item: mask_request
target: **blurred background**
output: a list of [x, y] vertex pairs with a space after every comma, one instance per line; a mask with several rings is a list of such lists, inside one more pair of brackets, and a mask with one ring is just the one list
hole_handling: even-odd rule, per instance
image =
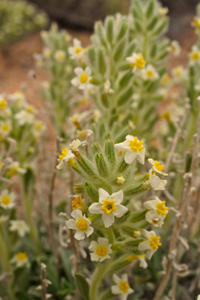
[[[42, 52], [43, 44], [40, 35], [42, 29], [48, 30], [52, 22], [57, 22], [60, 28], [66, 29], [72, 36], [81, 40], [84, 47], [90, 43], [90, 39], [95, 21], [104, 19], [106, 15], [113, 14], [119, 12], [123, 14], [128, 13], [131, 0], [49, 0], [0, 0], [0, 93], [11, 93], [20, 89], [23, 83], [27, 81], [27, 75], [29, 71], [34, 65], [33, 54]], [[161, 0], [161, 3], [169, 8], [170, 23], [168, 34], [169, 38], [178, 40], [182, 48], [181, 57], [174, 59], [170, 59], [169, 64], [173, 66], [181, 64], [186, 64], [187, 54], [191, 46], [197, 39], [190, 24], [195, 14], [196, 5], [198, 4], [199, 0]], [[48, 76], [43, 69], [38, 74], [38, 80], [32, 83], [32, 92], [29, 91], [29, 101], [37, 106], [41, 106], [41, 100], [39, 91], [39, 85], [42, 80], [46, 80]]]

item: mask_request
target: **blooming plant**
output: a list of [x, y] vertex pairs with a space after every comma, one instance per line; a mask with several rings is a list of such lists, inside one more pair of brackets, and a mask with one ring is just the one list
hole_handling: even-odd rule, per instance
[[[179, 56], [181, 51], [179, 43], [164, 37], [169, 22], [168, 11], [156, 0], [133, 0], [128, 15], [107, 16], [104, 22], [96, 22], [90, 46], [84, 47], [77, 38], [73, 38], [64, 30], [60, 30], [54, 22], [49, 31], [41, 31], [44, 47], [41, 54], [35, 54], [36, 66], [45, 68], [50, 74], [49, 81], [42, 84], [42, 93], [57, 136], [57, 154], [54, 161], [41, 147], [46, 143], [45, 136], [40, 139], [47, 126], [37, 118], [37, 109], [26, 101], [25, 94], [19, 91], [10, 95], [0, 94], [0, 266], [2, 273], [0, 277], [0, 297], [13, 300], [24, 299], [88, 300], [133, 299], [195, 299], [199, 293], [199, 192], [200, 96], [199, 67], [200, 58], [199, 41], [190, 48], [187, 67], [180, 65], [169, 71], [167, 61], [169, 55]], [[200, 9], [198, 5], [197, 15], [192, 22], [196, 35], [200, 35]], [[50, 159], [54, 164], [51, 174], [47, 166], [43, 168], [43, 162], [50, 166]], [[44, 187], [42, 178], [48, 178]]]

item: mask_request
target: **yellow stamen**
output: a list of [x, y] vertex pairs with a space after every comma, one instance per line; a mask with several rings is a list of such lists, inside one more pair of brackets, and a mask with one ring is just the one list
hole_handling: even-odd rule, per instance
[[106, 256], [108, 252], [108, 248], [104, 245], [101, 245], [97, 246], [96, 250], [96, 254], [101, 257], [102, 257]]
[[58, 156], [59, 159], [63, 159], [68, 153], [67, 149], [65, 148], [61, 151], [61, 155]]
[[27, 259], [27, 254], [24, 252], [18, 252], [17, 255], [16, 255], [18, 260], [23, 261]]
[[85, 50], [83, 49], [85, 48], [80, 47], [76, 47], [75, 52], [77, 54]]
[[6, 196], [3, 196], [1, 200], [2, 204], [7, 205], [10, 203], [10, 197]]
[[146, 73], [149, 78], [150, 76], [150, 79], [153, 75], [153, 72], [151, 71], [147, 71], [147, 73]]
[[81, 208], [81, 210], [84, 206], [84, 203], [82, 198], [78, 196], [79, 197], [74, 197], [72, 201], [71, 200], [71, 204], [74, 210], [75, 209]]
[[159, 203], [156, 205], [157, 213], [161, 215], [167, 215], [167, 212], [166, 212], [168, 209], [169, 208], [165, 206], [165, 201], [161, 201], [163, 202]]
[[118, 156], [123, 155], [125, 151], [121, 151], [123, 150], [119, 151]]
[[123, 293], [127, 293], [128, 289], [129, 291], [130, 286], [129, 286], [127, 281], [121, 281], [119, 284], [119, 288]]
[[155, 169], [161, 172], [164, 170], [164, 164], [163, 166], [160, 162], [156, 161], [154, 163], [154, 167], [157, 168]]
[[76, 224], [81, 231], [87, 231], [88, 227], [88, 224], [86, 220], [84, 219], [79, 219], [77, 223]]
[[138, 140], [136, 136], [133, 141], [132, 139], [129, 144], [129, 145], [132, 149], [134, 152], [140, 151], [139, 152], [143, 150], [145, 148], [141, 145], [145, 142], [142, 142], [144, 141], [138, 142]]
[[106, 199], [105, 198], [104, 203], [101, 207], [101, 209], [105, 211], [107, 214], [111, 214], [112, 212], [116, 210], [115, 201], [116, 200], [110, 200]]
[[199, 58], [199, 53], [196, 52], [191, 54], [191, 58], [194, 60], [198, 60]]
[[163, 244], [159, 242], [160, 238], [160, 236], [156, 237], [158, 236], [152, 236], [150, 241], [149, 244], [154, 250], [157, 249], [159, 249], [157, 248]]
[[84, 73], [84, 75], [83, 73], [80, 77], [80, 82], [84, 84], [85, 83], [86, 83], [88, 79], [88, 75]]
[[142, 55], [141, 57], [136, 59], [135, 64], [136, 67], [140, 69], [144, 68], [144, 65], [147, 63], [144, 61], [144, 57]]

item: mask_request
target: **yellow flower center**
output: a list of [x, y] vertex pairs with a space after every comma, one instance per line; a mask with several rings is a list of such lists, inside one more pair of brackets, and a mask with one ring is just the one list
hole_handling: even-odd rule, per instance
[[6, 124], [2, 126], [3, 131], [8, 131], [9, 130], [9, 126], [10, 125]]
[[127, 281], [121, 281], [119, 284], [119, 288], [123, 293], [127, 293], [130, 287], [131, 286], [129, 286]]
[[175, 74], [174, 72], [175, 76], [179, 77], [182, 73], [183, 72], [179, 69], [175, 70]]
[[147, 73], [146, 73], [149, 78], [150, 76], [150, 79], [153, 75], [153, 72], [151, 71], [147, 71]]
[[18, 252], [16, 256], [18, 260], [23, 261], [27, 259], [27, 254], [24, 252]]
[[167, 83], [170, 79], [168, 75], [165, 75], [163, 76], [161, 81], [163, 82], [161, 83]]
[[105, 211], [107, 214], [111, 214], [112, 212], [116, 210], [115, 201], [116, 200], [110, 200], [106, 199], [105, 198], [104, 203], [101, 207], [101, 209]]
[[7, 101], [4, 99], [0, 101], [0, 109], [2, 110], [6, 109], [7, 105]]
[[194, 60], [198, 60], [199, 58], [199, 53], [196, 52], [191, 54], [191, 58]]
[[158, 236], [152, 236], [150, 241], [149, 244], [154, 250], [157, 249], [158, 249], [158, 247], [162, 245], [159, 241], [160, 240], [160, 236], [156, 237]]
[[58, 156], [58, 158], [62, 160], [68, 153], [67, 149], [65, 148], [61, 151], [61, 155]]
[[167, 215], [167, 212], [166, 212], [168, 209], [169, 208], [165, 206], [165, 201], [161, 201], [163, 202], [159, 203], [156, 205], [157, 213], [161, 215]]
[[84, 75], [83, 73], [80, 77], [80, 82], [84, 84], [85, 83], [86, 83], [88, 79], [88, 75], [84, 73]]
[[77, 54], [83, 51], [84, 49], [85, 48], [77, 47], [76, 46], [75, 53]]
[[10, 203], [10, 197], [6, 196], [3, 196], [1, 200], [2, 204], [7, 205], [11, 204]]
[[140, 151], [139, 152], [143, 150], [145, 148], [141, 145], [144, 143], [143, 141], [139, 142], [136, 136], [133, 141], [132, 139], [129, 144], [129, 145], [132, 149], [134, 152]]
[[136, 59], [135, 64], [136, 67], [140, 69], [142, 69], [146, 63], [144, 60], [144, 58], [142, 55], [141, 57]]
[[38, 122], [35, 126], [36, 131], [37, 130], [40, 130], [42, 127], [42, 123]]
[[71, 167], [78, 169], [77, 165], [76, 164], [74, 159], [72, 158], [70, 158], [67, 162], [70, 166], [71, 164]]
[[97, 245], [96, 252], [97, 256], [103, 257], [107, 255], [108, 251], [108, 248], [104, 245], [99, 245], [98, 247]]
[[71, 200], [71, 204], [73, 208], [74, 209], [83, 208], [84, 204], [84, 203], [82, 198], [78, 196], [79, 197], [74, 197], [72, 201]]
[[87, 231], [88, 227], [88, 224], [86, 220], [84, 219], [79, 219], [77, 223], [76, 224], [81, 231]]
[[34, 108], [30, 106], [27, 108], [28, 113], [29, 112], [30, 113], [34, 113]]
[[164, 167], [160, 162], [156, 161], [154, 162], [154, 166], [158, 171], [162, 172], [164, 169]]

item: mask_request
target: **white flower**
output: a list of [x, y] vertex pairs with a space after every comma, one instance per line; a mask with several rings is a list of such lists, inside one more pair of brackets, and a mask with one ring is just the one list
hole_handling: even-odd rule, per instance
[[34, 115], [26, 110], [22, 110], [15, 115], [15, 119], [17, 120], [19, 125], [22, 126], [26, 124], [32, 124], [34, 121], [35, 120]]
[[28, 104], [25, 104], [24, 107], [27, 111], [28, 112], [31, 114], [36, 114], [37, 113], [37, 109], [32, 105]]
[[195, 64], [200, 62], [200, 53], [199, 49], [195, 44], [192, 48], [192, 50], [189, 54], [190, 60], [190, 65], [195, 65]]
[[91, 256], [91, 260], [94, 261], [99, 261], [101, 262], [105, 260], [110, 258], [110, 254], [114, 251], [111, 250], [111, 246], [112, 246], [109, 242], [107, 238], [100, 238], [102, 237], [98, 238], [98, 242], [94, 241], [91, 242], [89, 246], [89, 250], [94, 252], [90, 254]]
[[81, 143], [82, 142], [78, 139], [77, 139], [73, 141], [72, 142], [69, 146], [72, 151], [79, 151], [78, 148], [80, 147]]
[[72, 85], [76, 86], [77, 87], [82, 90], [86, 89], [90, 89], [92, 88], [92, 84], [90, 84], [90, 81], [92, 77], [90, 76], [91, 74], [91, 70], [88, 66], [84, 71], [81, 67], [76, 67], [74, 71], [77, 76], [71, 80]]
[[159, 15], [162, 17], [166, 16], [169, 11], [170, 10], [166, 7], [160, 7], [159, 10]]
[[85, 206], [84, 202], [84, 198], [83, 200], [79, 195], [73, 195], [72, 198], [73, 196], [73, 201], [72, 199], [71, 203], [73, 210], [79, 209], [79, 210], [83, 211]]
[[144, 80], [155, 81], [159, 78], [159, 75], [155, 68], [151, 65], [149, 65], [144, 69], [142, 70], [141, 75]]
[[103, 93], [106, 94], [110, 94], [114, 93], [114, 90], [112, 89], [111, 88], [110, 80], [106, 80], [105, 84], [104, 82], [104, 86]]
[[26, 224], [24, 220], [11, 220], [10, 223], [11, 225], [9, 229], [11, 231], [17, 231], [17, 232], [20, 237], [24, 237], [26, 233], [30, 231], [30, 229], [28, 225]]
[[167, 73], [166, 73], [162, 76], [161, 80], [161, 84], [167, 86], [165, 85], [170, 86], [171, 83], [171, 79]]
[[13, 162], [6, 167], [7, 172], [8, 170], [9, 176], [12, 176], [17, 173], [21, 174], [25, 174], [27, 170], [23, 168], [20, 168], [19, 162]]
[[0, 140], [1, 138], [2, 137], [7, 137], [11, 131], [12, 130], [12, 126], [10, 121], [8, 120], [9, 121], [4, 121], [0, 122]]
[[168, 48], [167, 48], [169, 52], [170, 52], [176, 57], [178, 57], [180, 55], [181, 49], [179, 42], [175, 40], [173, 40]]
[[181, 66], [177, 66], [179, 67], [175, 67], [172, 71], [172, 75], [174, 79], [174, 81], [178, 83], [185, 78], [186, 74], [186, 70]]
[[200, 17], [195, 16], [193, 22], [192, 21], [191, 26], [195, 28], [195, 32], [198, 36], [200, 33]]
[[[155, 175], [150, 175], [149, 178], [149, 180], [145, 182], [145, 185], [149, 185], [155, 190], [164, 190], [167, 183], [167, 180], [161, 180], [158, 176], [154, 174]], [[152, 170], [151, 168], [150, 172]]]
[[63, 62], [65, 59], [66, 54], [65, 53], [63, 50], [57, 50], [54, 55], [54, 59], [55, 57], [56, 61], [61, 62]]
[[10, 194], [8, 190], [3, 190], [0, 195], [0, 206], [4, 208], [5, 209], [10, 209], [14, 207], [15, 205], [15, 199], [16, 197], [14, 193], [12, 191]]
[[43, 131], [45, 131], [46, 127], [46, 124], [43, 122], [39, 120], [36, 120], [34, 124], [33, 131], [34, 136], [36, 137], [40, 136]]
[[126, 141], [123, 142], [118, 144], [115, 144], [115, 148], [116, 148], [121, 151], [127, 151], [124, 159], [127, 164], [131, 164], [137, 157], [137, 159], [141, 164], [144, 164], [145, 156], [145, 148], [141, 145], [145, 142], [141, 141], [141, 143], [136, 137], [129, 135], [126, 136]]
[[70, 162], [69, 161], [69, 160], [74, 158], [75, 156], [71, 151], [70, 149], [69, 151], [65, 148], [61, 151], [61, 155], [59, 155], [58, 160], [59, 164], [55, 167], [58, 169], [62, 169], [64, 165], [64, 163]]
[[17, 268], [18, 267], [19, 268], [20, 267], [24, 267], [24, 266], [28, 267], [29, 265], [28, 258], [26, 252], [19, 252], [12, 258], [11, 262], [15, 264]]
[[142, 54], [140, 53], [135, 53], [135, 51], [132, 55], [132, 56], [126, 58], [126, 62], [127, 61], [130, 63], [130, 67], [134, 68], [133, 69], [132, 73], [133, 72], [134, 73], [137, 71], [141, 71], [141, 69], [143, 69], [146, 63], [144, 60], [144, 58]]
[[200, 293], [197, 297], [197, 300], [200, 300]]
[[16, 103], [17, 103], [18, 106], [21, 107], [25, 105], [25, 95], [21, 92], [18, 91], [14, 93], [10, 95], [9, 94], [9, 98], [8, 96], [9, 100], [10, 100]]
[[7, 216], [0, 216], [0, 228], [1, 226], [1, 225], [9, 219], [9, 217]]
[[165, 206], [165, 201], [161, 201], [158, 197], [155, 196], [155, 200], [151, 200], [144, 202], [144, 207], [151, 211], [146, 213], [145, 217], [147, 221], [154, 224], [154, 221], [161, 229], [164, 220], [168, 212], [168, 207]]
[[149, 259], [151, 259], [152, 255], [155, 253], [158, 248], [158, 247], [162, 245], [159, 241], [160, 240], [160, 236], [156, 236], [155, 232], [153, 231], [148, 231], [144, 229], [142, 230], [142, 234], [148, 239], [142, 242], [138, 245], [139, 250], [144, 251], [146, 251], [147, 249], [146, 256]]
[[98, 121], [102, 115], [100, 111], [96, 109], [95, 111], [94, 109], [93, 117], [95, 121]]
[[71, 59], [75, 59], [79, 60], [82, 59], [86, 51], [81, 45], [81, 41], [77, 40], [79, 39], [74, 38], [73, 41], [73, 47], [69, 47], [68, 50]]
[[71, 216], [76, 220], [70, 219], [70, 220], [66, 222], [66, 224], [69, 229], [73, 229], [76, 230], [76, 233], [74, 237], [78, 240], [82, 240], [85, 238], [85, 234], [88, 237], [93, 233], [94, 229], [90, 226], [89, 226], [91, 223], [91, 221], [85, 217], [86, 216], [82, 214], [81, 210], [77, 209], [72, 211]]
[[120, 279], [116, 274], [113, 274], [113, 281], [117, 284], [112, 286], [111, 285], [111, 290], [113, 294], [118, 295], [120, 295], [120, 299], [122, 300], [126, 300], [129, 294], [133, 293], [134, 291], [135, 290], [131, 289], [128, 283], [128, 278], [127, 274], [123, 274]]
[[96, 214], [102, 214], [102, 218], [105, 226], [107, 228], [111, 226], [114, 222], [114, 218], [115, 216], [118, 218], [122, 217], [128, 210], [126, 207], [120, 204], [123, 200], [123, 191], [121, 190], [111, 195], [108, 194], [108, 192], [101, 188], [99, 190], [99, 203], [93, 203], [89, 208], [89, 212]]
[[139, 262], [139, 266], [143, 268], [147, 268], [148, 265], [145, 259], [146, 255], [138, 255]]
[[161, 171], [165, 170], [164, 169], [164, 165], [163, 165], [158, 161], [156, 161], [151, 158], [148, 159], [149, 163], [151, 163], [153, 165], [152, 170], [153, 168], [152, 172], [150, 169], [151, 173], [150, 176], [151, 176], [158, 173], [164, 175], [164, 176], [168, 176], [168, 174]]

